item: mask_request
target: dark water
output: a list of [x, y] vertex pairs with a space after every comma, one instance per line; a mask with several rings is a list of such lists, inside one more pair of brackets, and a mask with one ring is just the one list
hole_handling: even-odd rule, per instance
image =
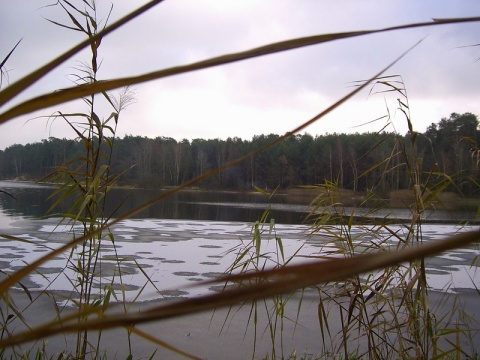
[[[237, 221], [252, 222], [258, 220], [266, 209], [270, 209], [270, 217], [279, 223], [292, 224], [299, 224], [305, 221], [308, 209], [306, 205], [287, 203], [285, 196], [276, 196], [270, 199], [258, 193], [248, 192], [183, 191], [166, 197], [130, 218], [229, 221]], [[73, 201], [66, 201], [49, 213], [49, 209], [55, 202], [55, 197], [50, 197], [56, 188], [50, 186], [4, 181], [0, 181], [0, 189], [8, 193], [0, 193], [0, 207], [6, 215], [40, 218], [47, 214], [51, 216], [63, 212], [68, 212]], [[115, 217], [127, 212], [164, 193], [159, 190], [137, 189], [113, 189], [107, 194], [106, 209], [106, 214]]]
[[[203, 191], [184, 191], [170, 195], [129, 218], [152, 219], [198, 220], [253, 222], [259, 220], [264, 212], [269, 209], [269, 219], [274, 219], [277, 224], [305, 224], [309, 222], [307, 218], [310, 208], [304, 203], [298, 203], [284, 195], [279, 194], [270, 198], [259, 193], [249, 192]], [[0, 181], [0, 190], [7, 192], [11, 196], [0, 192], [0, 212], [8, 216], [21, 216], [37, 218], [43, 217], [48, 213], [50, 217], [63, 213], [68, 213], [73, 200], [61, 202], [61, 206], [55, 208], [49, 212], [50, 207], [55, 203], [55, 197], [50, 197], [56, 189], [51, 186], [17, 182]], [[160, 190], [144, 189], [129, 189], [119, 188], [110, 190], [107, 196], [105, 215], [113, 217], [117, 217], [165, 193]], [[424, 221], [439, 223], [449, 223], [472, 222], [476, 220], [476, 214], [471, 212], [432, 210], [424, 212]], [[410, 222], [412, 214], [408, 209], [396, 209], [384, 208], [376, 211], [373, 215], [381, 219], [399, 220], [403, 222]], [[355, 208], [345, 208], [346, 214], [353, 213], [357, 216], [365, 215], [369, 209]]]

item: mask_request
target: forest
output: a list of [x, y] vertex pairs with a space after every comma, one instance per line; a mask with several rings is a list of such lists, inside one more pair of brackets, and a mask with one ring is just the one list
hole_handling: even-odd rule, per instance
[[[117, 136], [116, 127], [125, 104], [109, 91], [212, 68], [302, 48], [408, 29], [480, 22], [480, 18], [435, 18], [428, 22], [397, 25], [398, 14], [376, 30], [360, 30], [349, 20], [341, 33], [327, 26], [327, 32], [294, 38], [296, 32], [286, 32], [283, 40], [265, 43], [254, 34], [261, 47], [233, 51], [220, 44], [221, 56], [208, 57], [187, 64], [176, 60], [163, 69], [161, 61], [148, 70], [137, 61], [136, 43], [143, 41], [158, 54], [159, 45], [168, 55], [178, 47], [191, 52], [191, 46], [173, 41], [174, 28], [157, 18], [148, 32], [156, 35], [154, 43], [145, 40], [146, 21], [138, 28], [127, 25], [163, 1], [152, 0], [110, 23], [111, 3], [103, 15], [94, 0], [60, 0], [48, 7], [57, 7], [65, 17], [45, 19], [62, 29], [82, 33], [84, 40], [45, 63], [35, 56], [35, 70], [0, 90], [0, 124], [40, 111], [56, 108], [48, 121], [65, 120], [77, 137], [73, 139], [50, 138], [36, 143], [12, 145], [0, 152], [0, 180], [56, 182], [51, 198], [56, 217], [2, 214], [0, 289], [0, 359], [116, 359], [173, 358], [302, 359], [479, 359], [479, 323], [477, 307], [480, 286], [475, 282], [480, 236], [477, 225], [458, 218], [436, 224], [428, 218], [431, 203], [436, 208], [441, 195], [470, 197], [461, 201], [474, 205], [478, 219], [479, 120], [473, 113], [453, 113], [431, 125], [422, 133], [413, 130], [405, 87], [401, 76], [387, 74], [413, 47], [383, 68], [371, 63], [363, 81], [316, 116], [279, 136], [274, 128], [247, 141], [239, 138], [178, 140], [164, 137]], [[255, 190], [269, 196], [278, 188], [296, 193], [312, 193], [308, 224], [292, 235], [292, 226], [275, 222], [268, 206], [258, 221], [214, 222], [156, 218], [140, 219], [135, 215], [186, 188], [219, 190]], [[310, 135], [302, 130], [377, 82], [388, 87], [398, 98], [399, 109], [409, 128], [406, 134], [384, 131], [388, 126], [371, 133]], [[112, 71], [121, 70], [121, 78], [106, 78], [98, 72], [104, 59], [99, 50], [115, 30], [126, 27]], [[141, 194], [139, 202], [124, 212], [110, 212], [106, 195], [117, 186], [164, 189], [160, 191], [127, 191]], [[47, 87], [49, 73], [61, 68], [74, 59], [73, 87]], [[379, 215], [383, 201], [394, 197], [411, 200], [407, 217], [399, 219], [389, 207], [387, 216]], [[0, 62], [0, 88], [9, 77], [5, 64], [22, 40], [14, 38], [10, 52]], [[359, 193], [362, 204], [351, 207], [336, 199], [336, 193]], [[286, 70], [302, 70], [309, 78], [319, 69], [317, 60], [311, 69], [303, 62], [292, 62]], [[47, 92], [10, 106], [16, 97], [34, 86]], [[349, 62], [335, 64], [342, 73], [363, 60], [346, 52], [340, 55]], [[366, 50], [368, 57], [387, 42], [403, 47], [390, 38], [378, 37]], [[285, 74], [277, 57], [268, 56], [268, 67], [277, 78]], [[133, 56], [136, 75], [127, 75], [118, 59]], [[67, 113], [60, 109], [65, 102], [81, 99], [87, 106]], [[438, 86], [420, 67], [413, 66], [414, 75], [429, 85]], [[311, 347], [292, 337], [301, 330], [314, 341]], [[413, 52], [415, 62], [437, 63], [436, 53], [424, 58]], [[99, 100], [108, 103], [110, 116], [97, 115]], [[439, 273], [450, 279], [439, 289], [434, 284]], [[54, 42], [50, 36], [41, 36], [40, 50]], [[215, 35], [208, 39], [209, 46], [218, 42], [219, 24], [215, 23]], [[213, 328], [213, 315], [220, 317], [220, 332]], [[238, 348], [223, 335], [230, 330]], [[315, 326], [301, 322], [300, 310]], [[179, 17], [188, 20], [189, 12], [180, 8]], [[209, 84], [216, 84], [216, 76], [207, 75]], [[181, 104], [195, 105], [186, 95]], [[203, 26], [211, 18], [198, 16]], [[448, 87], [442, 75], [437, 84]], [[174, 282], [163, 276], [172, 271]], [[247, 77], [255, 79], [254, 73], [242, 72]], [[166, 33], [166, 44], [157, 34]], [[1, 188], [6, 198], [15, 197]], [[28, 57], [36, 52], [27, 46]], [[452, 33], [442, 32], [442, 41]], [[245, 228], [245, 237], [236, 231]], [[464, 271], [468, 278], [456, 276]], [[196, 315], [206, 315], [205, 322]]]
[[[199, 184], [202, 188], [248, 190], [255, 186], [267, 189], [281, 188], [286, 189], [300, 186], [320, 184], [326, 181], [334, 183], [339, 187], [357, 192], [365, 192], [373, 189], [380, 194], [411, 188], [410, 170], [414, 165], [418, 167], [426, 183], [449, 181], [445, 189], [463, 196], [478, 197], [478, 188], [475, 183], [480, 163], [480, 152], [477, 145], [479, 120], [473, 113], [453, 114], [431, 124], [424, 133], [402, 135], [388, 132], [320, 135], [315, 137], [309, 134], [293, 135], [275, 146], [236, 166], [230, 167], [218, 175], [206, 178]], [[178, 141], [172, 138], [162, 137], [151, 138], [136, 136], [110, 139], [114, 144], [110, 162], [110, 170], [116, 174], [122, 173], [118, 184], [149, 188], [159, 188], [177, 185], [250, 152], [276, 139], [280, 135], [271, 134], [254, 136], [250, 141], [235, 137], [224, 140], [216, 139], [198, 139]], [[80, 140], [50, 138], [41, 142], [22, 145], [13, 145], [0, 152], [0, 179], [40, 180], [64, 164], [74, 169], [81, 156], [83, 146]], [[416, 164], [409, 164], [411, 158], [421, 159]], [[416, 157], [411, 156], [415, 151]]]

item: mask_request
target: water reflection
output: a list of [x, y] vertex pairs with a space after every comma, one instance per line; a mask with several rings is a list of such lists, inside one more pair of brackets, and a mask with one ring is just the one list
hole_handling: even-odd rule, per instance
[[[271, 209], [270, 216], [276, 223], [289, 224], [305, 224], [309, 209], [307, 205], [295, 202], [283, 195], [276, 195], [269, 199], [259, 193], [249, 192], [195, 191], [183, 191], [167, 197], [131, 217], [133, 218], [228, 221], [255, 222], [267, 208]], [[16, 198], [0, 192], [0, 219], [0, 223], [10, 221], [4, 216], [22, 216], [32, 218], [40, 218], [45, 216], [56, 200], [50, 197], [55, 189], [51, 186], [7, 181], [0, 181], [0, 189], [6, 191]], [[116, 217], [162, 194], [162, 190], [116, 188], [109, 192], [106, 201], [106, 214], [112, 217]], [[429, 209], [423, 215], [423, 219], [432, 222], [448, 223], [471, 222], [477, 218], [475, 213]], [[412, 215], [409, 209], [402, 209], [382, 208], [371, 214], [380, 219], [392, 219], [409, 223]], [[72, 203], [67, 201], [63, 201], [49, 216], [55, 216], [55, 213], [68, 213]], [[355, 208], [345, 208], [347, 214], [353, 213], [357, 216], [366, 215], [370, 209]]]
[[[277, 222], [282, 223], [298, 224], [304, 221], [307, 209], [306, 205], [294, 204], [287, 204], [284, 197], [280, 196], [273, 197], [270, 203], [265, 197], [256, 193], [228, 192], [184, 191], [167, 197], [132, 217], [135, 218], [178, 219], [225, 221], [244, 221], [249, 222], [258, 220], [264, 211], [271, 205], [271, 215]], [[0, 206], [7, 215], [12, 216], [18, 215], [36, 218], [44, 217], [56, 200], [50, 197], [54, 190], [51, 186], [0, 181], [0, 188], [16, 198], [11, 197], [5, 194], [0, 194]], [[135, 189], [121, 189], [114, 189], [108, 193], [106, 201], [106, 214], [116, 217], [162, 194], [161, 190]], [[68, 212], [72, 203], [65, 201], [50, 214]]]

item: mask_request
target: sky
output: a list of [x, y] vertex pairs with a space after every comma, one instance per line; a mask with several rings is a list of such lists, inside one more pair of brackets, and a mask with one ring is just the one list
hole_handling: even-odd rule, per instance
[[[480, 22], [395, 31], [335, 41], [136, 85], [131, 88], [134, 100], [120, 115], [116, 136], [135, 135], [153, 137], [160, 136], [183, 140], [237, 137], [247, 140], [259, 134], [283, 134], [315, 116], [354, 89], [356, 82], [370, 78], [417, 42], [424, 40], [385, 73], [404, 83], [414, 131], [424, 132], [429, 125], [449, 117], [452, 112], [480, 114], [480, 48], [474, 45], [480, 43]], [[394, 0], [336, 1], [314, 0], [167, 0], [103, 39], [99, 51], [100, 64], [99, 79], [123, 77], [190, 63], [279, 41], [305, 36], [357, 30], [368, 30], [444, 18], [480, 16], [480, 2], [475, 0]], [[2, 89], [83, 40], [81, 34], [52, 24], [48, 19], [70, 25], [69, 19], [59, 6], [45, 7], [57, 0], [0, 1], [0, 59], [4, 58], [18, 41], [23, 39], [6, 64]], [[346, 103], [301, 132], [313, 135], [377, 131], [383, 128], [403, 134], [408, 130], [405, 117], [398, 109], [399, 93], [386, 93], [380, 84], [362, 91]], [[0, 151], [11, 145], [36, 142], [49, 137], [74, 138], [76, 134], [62, 121], [49, 118], [55, 111], [70, 112], [87, 111], [83, 101], [76, 101], [14, 119], [0, 126]], [[89, 51], [82, 51], [2, 108], [2, 112], [15, 104], [35, 96], [73, 85], [73, 76], [81, 63], [90, 61]], [[98, 0], [98, 19], [105, 21], [112, 5], [109, 24], [147, 1]], [[112, 111], [101, 104], [98, 115], [105, 119]]]

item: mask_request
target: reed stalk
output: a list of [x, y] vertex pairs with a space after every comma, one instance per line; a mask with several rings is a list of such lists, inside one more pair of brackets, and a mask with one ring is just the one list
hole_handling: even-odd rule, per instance
[[[160, 2], [152, 1], [108, 27], [100, 28], [97, 22], [95, 1], [80, 1], [78, 6], [64, 0], [57, 3], [68, 13], [73, 25], [59, 25], [65, 27], [73, 27], [86, 34], [86, 40], [0, 92], [0, 124], [25, 114], [76, 99], [83, 99], [88, 109], [78, 113], [55, 113], [51, 117], [66, 121], [83, 144], [85, 152], [78, 161], [72, 161], [59, 168], [52, 176], [59, 185], [55, 205], [61, 205], [71, 196], [74, 205], [63, 215], [69, 221], [73, 236], [68, 243], [12, 273], [4, 273], [0, 282], [1, 322], [0, 355], [4, 356], [6, 348], [13, 349], [13, 358], [29, 358], [33, 352], [22, 352], [20, 346], [34, 340], [40, 345], [35, 357], [44, 358], [42, 339], [58, 334], [76, 334], [75, 351], [68, 347], [62, 356], [77, 358], [102, 358], [101, 335], [92, 341], [91, 332], [122, 328], [186, 357], [196, 357], [150, 334], [142, 333], [135, 325], [233, 305], [250, 301], [254, 313], [259, 301], [274, 297], [274, 307], [265, 309], [271, 314], [269, 328], [273, 357], [285, 358], [286, 354], [276, 352], [277, 330], [282, 334], [283, 309], [288, 293], [312, 286], [317, 288], [320, 296], [318, 317], [324, 342], [332, 335], [328, 320], [328, 303], [332, 303], [341, 315], [342, 323], [339, 342], [331, 348], [324, 347], [325, 353], [338, 357], [397, 358], [441, 358], [450, 354], [465, 355], [458, 340], [451, 341], [443, 334], [429, 308], [424, 259], [435, 254], [480, 240], [479, 232], [467, 232], [438, 242], [423, 244], [421, 215], [447, 178], [421, 168], [420, 156], [415, 152], [416, 135], [409, 113], [408, 99], [401, 79], [382, 76], [390, 67], [406, 55], [407, 51], [333, 104], [269, 144], [178, 186], [136, 208], [112, 218], [104, 212], [109, 191], [118, 177], [110, 173], [109, 167], [120, 110], [129, 102], [116, 102], [106, 91], [145, 82], [284, 51], [382, 32], [397, 31], [413, 28], [479, 21], [479, 17], [436, 20], [381, 29], [318, 35], [270, 44], [254, 49], [127, 78], [98, 81], [98, 49], [109, 33], [123, 26]], [[268, 149], [317, 121], [372, 84], [393, 88], [400, 95], [399, 107], [409, 125], [410, 144], [398, 144], [398, 149], [376, 167], [383, 167], [385, 175], [394, 165], [409, 173], [415, 201], [412, 207], [412, 218], [404, 237], [384, 223], [361, 227], [361, 237], [353, 233], [355, 212], [348, 214], [335, 197], [335, 181], [319, 185], [324, 191], [312, 203], [313, 235], [327, 236], [336, 244], [338, 257], [330, 260], [320, 259], [303, 264], [292, 265], [283, 255], [281, 237], [275, 233], [276, 251], [273, 269], [265, 269], [268, 257], [261, 251], [265, 226], [274, 234], [274, 222], [269, 223], [265, 217], [253, 226], [252, 241], [237, 249], [239, 255], [226, 276], [213, 280], [214, 284], [237, 284], [221, 293], [165, 304], [157, 304], [133, 313], [125, 305], [120, 313], [111, 312], [113, 298], [118, 298], [113, 286], [122, 282], [121, 258], [114, 261], [119, 274], [105, 283], [103, 276], [102, 244], [115, 245], [115, 240], [108, 228], [168, 196]], [[67, 260], [66, 272], [71, 271], [72, 296], [66, 299], [78, 308], [74, 314], [67, 315], [58, 310], [56, 318], [46, 324], [30, 327], [10, 295], [11, 287], [19, 283], [33, 303], [33, 298], [23, 279], [51, 259], [65, 253]], [[17, 104], [5, 111], [5, 106], [18, 94], [40, 81], [48, 73], [86, 47], [91, 47], [91, 61], [78, 67], [73, 87], [46, 94]], [[113, 114], [102, 120], [95, 107], [101, 99], [112, 106]], [[363, 349], [351, 341], [360, 331], [364, 332], [368, 349]], [[14, 331], [11, 324], [19, 318], [25, 326], [23, 330]], [[1, 63], [1, 77], [5, 78], [4, 67], [14, 48]], [[461, 325], [456, 324], [454, 330], [457, 339], [462, 335]], [[345, 293], [338, 296], [330, 291], [341, 286]], [[0, 235], [13, 241], [27, 241], [7, 235]], [[439, 346], [442, 339], [451, 347], [445, 348]], [[399, 294], [391, 289], [394, 284], [400, 289]], [[81, 225], [81, 231], [77, 233], [76, 223]], [[130, 99], [127, 91], [122, 99]]]

